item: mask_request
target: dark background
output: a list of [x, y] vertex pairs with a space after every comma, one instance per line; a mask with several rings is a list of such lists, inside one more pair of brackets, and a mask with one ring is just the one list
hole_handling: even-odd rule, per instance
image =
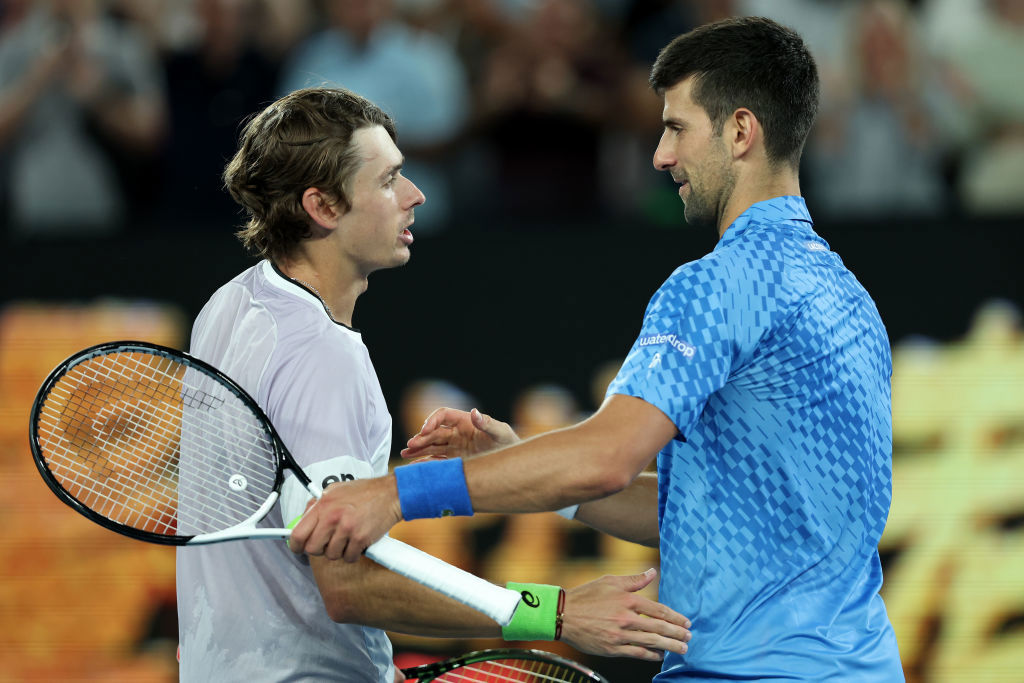
[[[460, 229], [417, 239], [408, 266], [374, 274], [355, 311], [354, 324], [362, 332], [392, 411], [405, 384], [422, 377], [443, 377], [467, 391], [497, 417], [507, 417], [512, 397], [528, 386], [549, 381], [569, 388], [584, 407], [592, 407], [589, 384], [596, 365], [623, 357], [636, 337], [648, 299], [676, 266], [702, 256], [714, 247], [714, 235], [682, 225], [675, 230], [640, 224], [556, 225], [532, 224], [525, 228]], [[964, 335], [979, 304], [994, 298], [1005, 299], [1024, 309], [1024, 278], [1021, 271], [1024, 237], [1019, 221], [960, 220], [892, 223], [819, 224], [815, 227], [873, 295], [894, 344], [913, 334], [948, 342]], [[178, 304], [190, 321], [216, 288], [253, 263], [226, 227], [223, 233], [157, 232], [79, 241], [0, 241], [4, 262], [0, 303], [12, 300], [85, 302], [100, 298], [150, 299]]]

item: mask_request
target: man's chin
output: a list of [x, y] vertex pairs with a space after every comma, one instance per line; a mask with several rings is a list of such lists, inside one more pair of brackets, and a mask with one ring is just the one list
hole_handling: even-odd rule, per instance
[[704, 229], [706, 228], [715, 229], [715, 221], [714, 217], [708, 215], [707, 212], [703, 212], [696, 209], [690, 211], [690, 207], [684, 204], [684, 218], [687, 225], [699, 229]]

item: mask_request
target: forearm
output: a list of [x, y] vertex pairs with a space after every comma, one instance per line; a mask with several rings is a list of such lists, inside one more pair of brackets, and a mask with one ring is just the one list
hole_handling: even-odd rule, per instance
[[658, 500], [657, 474], [651, 472], [645, 472], [633, 480], [631, 484], [621, 491], [611, 496], [581, 505], [576, 515], [575, 519], [586, 525], [620, 539], [651, 547], [659, 547]]
[[489, 453], [464, 460], [442, 460], [397, 468], [387, 476], [337, 484], [330, 487], [293, 530], [289, 544], [293, 551], [356, 562], [365, 549], [399, 521], [477, 512], [530, 512], [547, 511], [602, 498], [623, 490], [642, 472], [656, 454], [677, 434], [676, 426], [662, 411], [638, 398], [618, 395], [609, 398], [598, 412], [580, 424], [551, 432]]
[[[652, 568], [642, 574], [630, 576], [606, 576], [563, 592], [552, 586], [548, 596], [558, 603], [540, 601], [529, 604], [551, 618], [549, 635], [540, 639], [560, 638], [580, 651], [607, 656], [628, 656], [655, 661], [661, 659], [665, 650], [686, 653], [690, 623], [687, 618], [662, 605], [636, 594], [657, 576]], [[329, 614], [335, 621], [360, 624], [415, 635], [434, 637], [503, 637], [502, 630], [497, 624], [478, 612], [391, 572], [364, 558], [353, 564], [314, 557], [311, 561]], [[539, 634], [545, 630], [534, 616], [519, 623], [517, 633]], [[563, 616], [561, 633], [556, 626], [556, 614]]]
[[556, 509], [601, 498], [623, 490], [642, 468], [643, 464], [619, 452], [613, 439], [604, 434], [603, 430], [584, 423], [540, 435], [496, 451], [466, 459], [464, 465], [468, 490], [475, 512], [538, 512]]
[[353, 564], [313, 556], [311, 560], [325, 607], [332, 619], [341, 623], [356, 623], [391, 631], [430, 637], [501, 637], [501, 627], [483, 614], [452, 599], [393, 572], [365, 558]]

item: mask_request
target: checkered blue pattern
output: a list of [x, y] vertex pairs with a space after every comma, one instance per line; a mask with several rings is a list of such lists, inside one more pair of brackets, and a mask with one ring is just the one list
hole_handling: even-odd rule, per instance
[[660, 409], [677, 425], [680, 434], [658, 456], [662, 572], [660, 600], [694, 620], [690, 653], [668, 656], [656, 681], [697, 680], [704, 678], [878, 681], [903, 680], [896, 643], [879, 591], [882, 580], [877, 548], [889, 510], [891, 491], [891, 354], [886, 332], [871, 297], [814, 230], [802, 197], [781, 197], [753, 205], [727, 230], [711, 254], [678, 268], [650, 300], [640, 334], [608, 392], [639, 397]]

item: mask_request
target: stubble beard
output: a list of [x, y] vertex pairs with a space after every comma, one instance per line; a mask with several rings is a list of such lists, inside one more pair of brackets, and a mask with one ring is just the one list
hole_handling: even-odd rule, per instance
[[724, 149], [721, 156], [715, 159], [713, 163], [706, 164], [700, 175], [708, 181], [697, 181], [694, 176], [689, 177], [690, 187], [689, 197], [684, 202], [684, 217], [688, 225], [700, 228], [710, 228], [718, 232], [721, 217], [736, 185], [735, 173], [727, 164]]

